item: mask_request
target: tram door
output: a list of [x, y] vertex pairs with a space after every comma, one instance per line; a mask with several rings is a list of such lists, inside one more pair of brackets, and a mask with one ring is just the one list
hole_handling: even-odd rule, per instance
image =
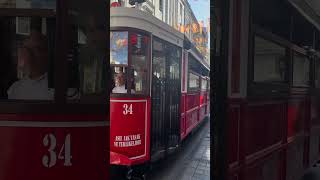
[[155, 37], [153, 41], [152, 74], [152, 108], [151, 131], [151, 160], [156, 159], [160, 156], [165, 155], [169, 150], [174, 149], [178, 144], [179, 138], [180, 101], [180, 69], [181, 49], [173, 45], [160, 40]]

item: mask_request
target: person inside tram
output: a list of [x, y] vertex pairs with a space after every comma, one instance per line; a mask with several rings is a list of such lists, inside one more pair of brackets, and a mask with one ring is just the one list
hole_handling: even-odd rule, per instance
[[31, 30], [30, 36], [23, 42], [23, 46], [20, 50], [18, 56], [19, 60], [23, 61], [25, 65], [24, 67], [24, 71], [26, 75], [25, 77], [15, 82], [11, 85], [7, 91], [8, 99], [34, 100], [53, 100], [53, 94], [48, 89], [48, 79], [47, 75], [48, 57], [47, 39], [40, 32], [36, 30]]
[[117, 74], [116, 73], [114, 80], [115, 86], [112, 91], [112, 93], [127, 93], [127, 90], [125, 86], [125, 77], [123, 73], [121, 72]]
[[[125, 78], [125, 74], [123, 72], [119, 72], [121, 73], [116, 74], [114, 79], [115, 87], [113, 88], [112, 93], [127, 93], [127, 89], [125, 83], [126, 82]], [[135, 93], [136, 92], [132, 89], [131, 88], [131, 93]]]

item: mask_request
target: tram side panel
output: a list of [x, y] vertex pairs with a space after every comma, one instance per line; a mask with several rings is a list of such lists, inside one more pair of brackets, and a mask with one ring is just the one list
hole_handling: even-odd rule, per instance
[[306, 118], [308, 113], [306, 97], [294, 97], [294, 96], [289, 99], [288, 103], [287, 114], [287, 152], [286, 156], [287, 156], [286, 166], [287, 174], [287, 179], [296, 179], [296, 177], [300, 177], [303, 175], [306, 161], [307, 160], [305, 154], [307, 150], [305, 146], [307, 142], [305, 136], [306, 131], [305, 127], [307, 120]]
[[206, 108], [207, 110], [207, 91], [205, 90], [201, 90], [200, 97], [199, 102], [200, 100], [199, 113], [199, 122], [202, 122], [205, 118], [207, 115]]
[[81, 180], [92, 179], [103, 179], [107, 178], [107, 174], [105, 160], [105, 151], [107, 147], [106, 135], [106, 125], [103, 121], [104, 117], [69, 115], [68, 116], [62, 115], [24, 115], [0, 114], [0, 133], [2, 138], [0, 142], [0, 179], [8, 179], [13, 180], [28, 179], [39, 180], [44, 179], [48, 180], [65, 179], [77, 179]]
[[318, 98], [314, 97], [312, 97], [310, 103], [310, 121], [311, 119], [310, 126], [311, 126], [310, 131], [310, 140], [309, 163], [311, 165], [316, 163], [320, 158], [320, 116], [320, 103]]
[[150, 160], [150, 155], [150, 98], [144, 99], [146, 98], [110, 98], [110, 119], [111, 123], [110, 138], [110, 163], [114, 165], [125, 165], [129, 166], [133, 165], [142, 164]]

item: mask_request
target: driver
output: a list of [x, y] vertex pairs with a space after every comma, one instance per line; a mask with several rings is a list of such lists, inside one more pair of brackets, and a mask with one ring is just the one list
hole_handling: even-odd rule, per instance
[[33, 30], [30, 35], [30, 37], [23, 42], [23, 46], [20, 50], [18, 55], [20, 59], [24, 61], [25, 65], [24, 70], [26, 74], [26, 77], [13, 83], [7, 91], [8, 97], [10, 99], [37, 100], [53, 100], [53, 94], [48, 89], [47, 67], [48, 65], [48, 55], [47, 40], [40, 32]]
[[115, 87], [113, 88], [112, 93], [127, 93], [127, 90], [125, 86], [125, 78], [123, 73], [121, 72], [115, 75], [115, 77], [114, 82], [115, 80]]

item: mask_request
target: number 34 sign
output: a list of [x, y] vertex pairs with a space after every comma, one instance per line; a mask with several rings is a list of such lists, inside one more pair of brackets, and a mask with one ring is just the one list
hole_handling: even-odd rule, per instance
[[[54, 134], [46, 134], [43, 139], [43, 146], [47, 148], [47, 154], [46, 154], [42, 156], [42, 163], [44, 167], [49, 168], [54, 167], [57, 163], [58, 160], [64, 161], [64, 166], [72, 166], [71, 159], [72, 159], [71, 152], [71, 135], [69, 134], [66, 135], [62, 147], [59, 149], [57, 146], [57, 140]], [[58, 157], [57, 155], [58, 152]]]
[[129, 104], [124, 104], [123, 107], [123, 114], [125, 115], [129, 114], [128, 113], [132, 115], [133, 113], [132, 104], [128, 105]]

